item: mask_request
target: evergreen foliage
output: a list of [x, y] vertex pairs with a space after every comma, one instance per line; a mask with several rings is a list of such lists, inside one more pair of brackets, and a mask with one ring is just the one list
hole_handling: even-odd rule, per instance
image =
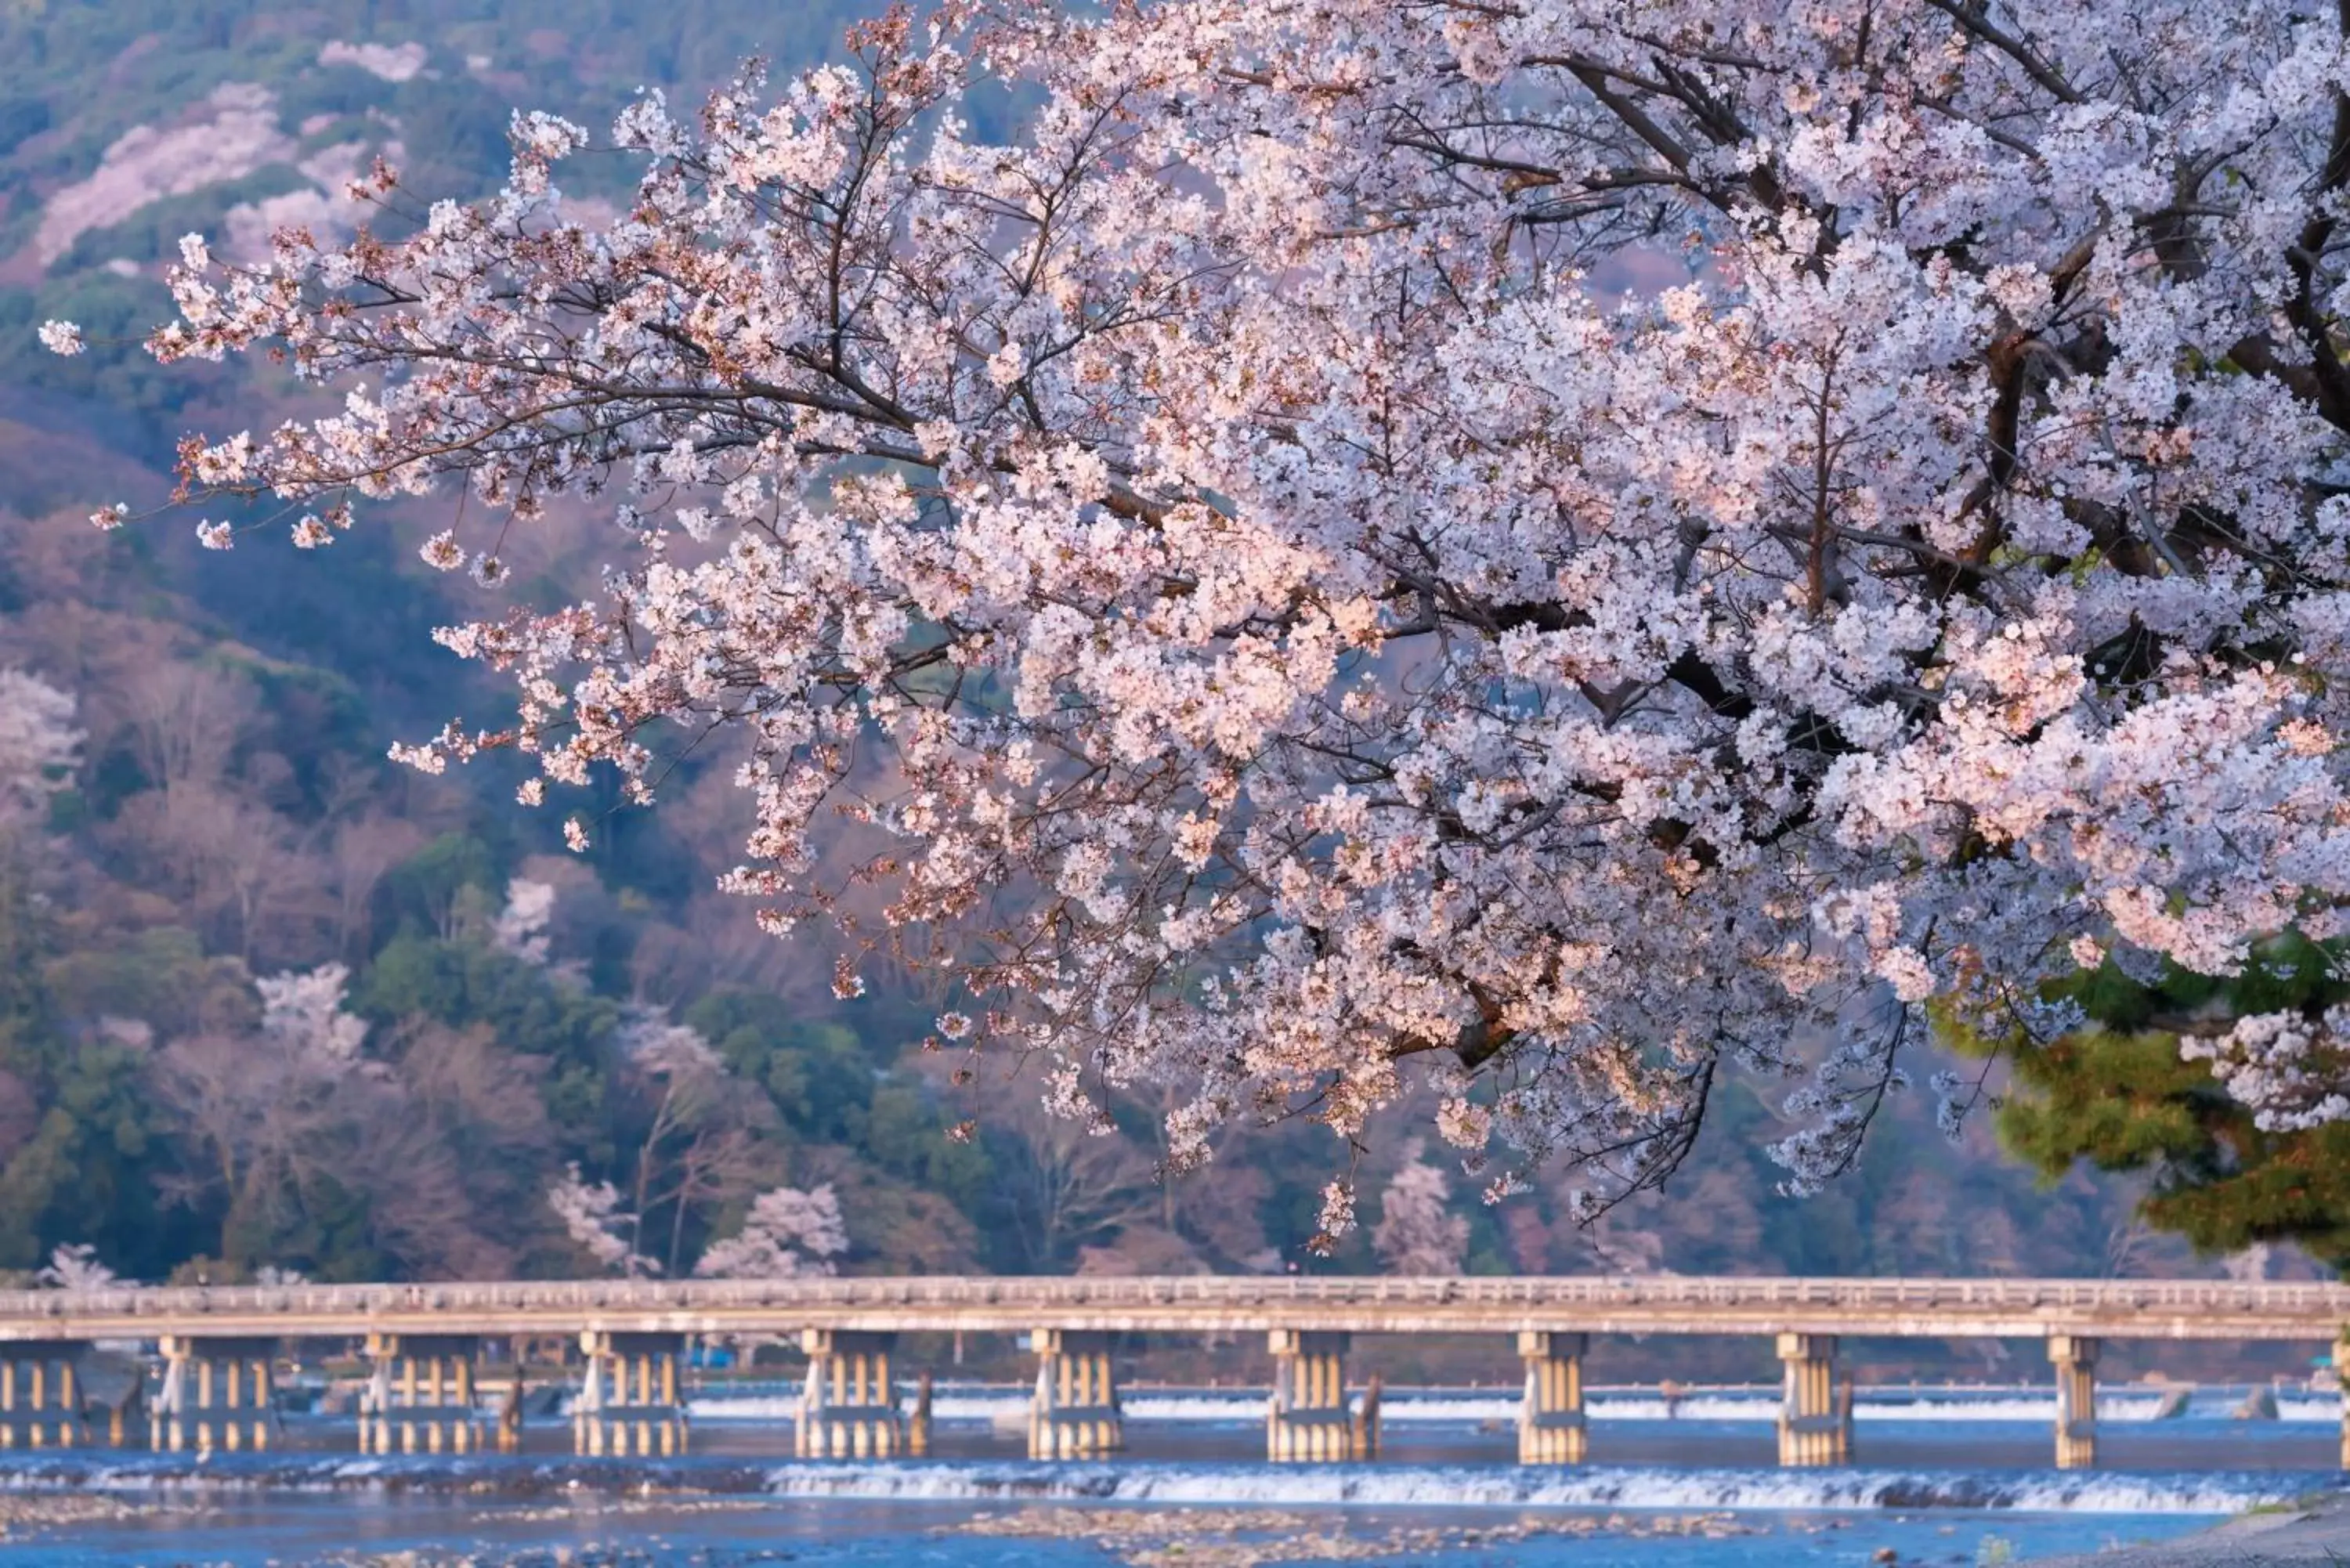
[[2340, 955], [2295, 936], [2266, 944], [2240, 978], [2225, 981], [2168, 967], [2148, 982], [2136, 981], [2109, 962], [2059, 992], [2081, 1008], [2085, 1025], [2041, 1046], [1945, 1028], [1945, 1038], [1972, 1056], [2007, 1058], [2012, 1077], [1995, 1112], [2005, 1145], [2053, 1180], [2085, 1161], [2102, 1171], [2145, 1175], [2148, 1183], [2139, 1209], [2147, 1223], [2181, 1236], [2205, 1254], [2228, 1254], [2264, 1242], [2293, 1242], [2336, 1270], [2350, 1272], [2350, 1124], [2334, 1123], [2310, 1130], [2264, 1131], [2250, 1108], [2228, 1095], [2205, 1063], [2182, 1058], [2179, 1037], [2247, 1014], [2290, 1011], [2315, 1013], [2350, 996], [2339, 971]]

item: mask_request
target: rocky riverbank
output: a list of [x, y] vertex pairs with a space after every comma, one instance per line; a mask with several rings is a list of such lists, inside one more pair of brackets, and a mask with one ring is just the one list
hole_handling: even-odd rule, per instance
[[1051, 1508], [985, 1514], [940, 1529], [941, 1534], [1024, 1537], [1087, 1542], [1127, 1568], [1265, 1568], [1274, 1564], [1409, 1560], [1413, 1557], [1506, 1549], [1539, 1538], [1618, 1537], [1643, 1540], [1674, 1537], [1720, 1540], [1765, 1533], [1764, 1527], [1721, 1511], [1687, 1515], [1577, 1515], [1548, 1521], [1378, 1527], [1353, 1532], [1285, 1511], [1217, 1509], [1138, 1510]]
[[2043, 1560], [2032, 1568], [2266, 1568], [2323, 1563], [2336, 1568], [2350, 1561], [2350, 1490], [2315, 1495], [2291, 1506], [2251, 1511], [2205, 1531], [2167, 1542], [2088, 1555]]

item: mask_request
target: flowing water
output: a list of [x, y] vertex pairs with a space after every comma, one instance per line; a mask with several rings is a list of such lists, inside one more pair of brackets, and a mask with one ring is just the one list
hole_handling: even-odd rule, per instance
[[692, 1456], [663, 1461], [573, 1459], [564, 1422], [538, 1422], [519, 1456], [359, 1459], [347, 1417], [290, 1417], [270, 1455], [15, 1454], [0, 1463], [0, 1497], [23, 1519], [0, 1543], [4, 1565], [392, 1563], [572, 1564], [920, 1563], [946, 1568], [1169, 1567], [1336, 1560], [1461, 1568], [1476, 1563], [1642, 1568], [1789, 1568], [1884, 1562], [1981, 1568], [2166, 1537], [2339, 1484], [2340, 1402], [2287, 1395], [2273, 1419], [2231, 1419], [2243, 1390], [2208, 1390], [2167, 1419], [2160, 1391], [2114, 1389], [2100, 1399], [2100, 1469], [2063, 1474], [2047, 1468], [2053, 1405], [2039, 1390], [1878, 1390], [1856, 1406], [1856, 1466], [1800, 1472], [1775, 1467], [1771, 1390], [1703, 1390], [1667, 1403], [1650, 1391], [1594, 1391], [1591, 1465], [1535, 1469], [1514, 1464], [1513, 1391], [1392, 1391], [1383, 1405], [1383, 1453], [1370, 1465], [1275, 1467], [1263, 1463], [1261, 1393], [1139, 1390], [1127, 1397], [1128, 1452], [1111, 1461], [1041, 1463], [1024, 1459], [1020, 1390], [941, 1386], [931, 1459], [886, 1463], [804, 1462], [790, 1459], [790, 1387], [737, 1385], [695, 1400]]

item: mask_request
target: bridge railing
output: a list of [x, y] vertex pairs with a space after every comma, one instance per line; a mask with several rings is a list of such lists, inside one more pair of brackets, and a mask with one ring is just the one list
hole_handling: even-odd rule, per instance
[[0, 1318], [138, 1318], [213, 1314], [297, 1318], [446, 1313], [675, 1312], [888, 1306], [1089, 1308], [1468, 1307], [1540, 1309], [1817, 1309], [1862, 1313], [2082, 1311], [2350, 1317], [2350, 1285], [2219, 1281], [1600, 1276], [1461, 1278], [1191, 1275], [1156, 1277], [829, 1277], [754, 1281], [616, 1280], [187, 1287], [144, 1287], [0, 1292]]

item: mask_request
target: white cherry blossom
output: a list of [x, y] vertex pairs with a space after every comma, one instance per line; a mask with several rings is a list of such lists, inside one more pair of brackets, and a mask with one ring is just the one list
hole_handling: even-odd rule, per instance
[[[570, 214], [554, 173], [587, 136], [551, 116], [517, 118], [511, 187], [398, 237], [281, 234], [265, 265], [182, 265], [163, 359], [273, 351], [343, 401], [317, 419], [191, 445], [191, 493], [273, 493], [300, 509], [469, 489], [424, 557], [453, 570], [564, 498], [614, 508], [619, 559], [595, 599], [450, 630], [443, 640], [517, 680], [515, 723], [447, 732], [400, 754], [430, 769], [509, 746], [565, 788], [608, 766], [645, 803], [670, 757], [713, 727], [743, 732], [757, 822], [728, 881], [776, 932], [827, 919], [952, 974], [989, 1012], [962, 1048], [1043, 1054], [1056, 1104], [1084, 1116], [1096, 1085], [1175, 1085], [1174, 1164], [1201, 1159], [1219, 1122], [1304, 1108], [1351, 1140], [1428, 1060], [1446, 1062], [1443, 1136], [1515, 1173], [1546, 1158], [1585, 1166], [1596, 1204], [1670, 1171], [1725, 1071], [1805, 1078], [1783, 1155], [1799, 1187], [1847, 1166], [1928, 1009], [2047, 1024], [2039, 989], [2096, 954], [2227, 974], [2268, 934], [2339, 935], [2350, 874], [2343, 741], [2350, 658], [2350, 368], [2342, 358], [2350, 63], [2333, 12], [2253, 0], [1151, 0], [1081, 16], [1045, 0], [961, 0], [923, 26], [899, 13], [854, 35], [855, 63], [719, 91], [694, 130], [648, 98], [612, 128], [646, 170], [628, 213], [593, 226]], [[1034, 113], [1009, 142], [981, 138], [962, 100], [977, 81], [1018, 83]], [[840, 819], [892, 843], [844, 877], [822, 852]], [[1353, 1223], [1346, 1180], [1326, 1192], [1326, 1230]]]
[[586, 1182], [576, 1161], [567, 1166], [565, 1176], [549, 1187], [546, 1199], [563, 1225], [568, 1238], [603, 1269], [616, 1269], [632, 1278], [661, 1272], [659, 1262], [635, 1252], [628, 1237], [636, 1228], [637, 1217], [621, 1209], [619, 1190], [609, 1182]]
[[827, 1182], [807, 1190], [781, 1186], [760, 1194], [754, 1199], [739, 1233], [711, 1244], [695, 1264], [694, 1273], [704, 1277], [772, 1279], [835, 1272], [834, 1259], [848, 1250], [849, 1241], [836, 1189]]
[[357, 1065], [370, 1026], [365, 1020], [343, 1011], [349, 972], [346, 965], [335, 961], [308, 971], [289, 971], [255, 981], [262, 1003], [261, 1028], [264, 1034], [291, 1055], [325, 1070], [337, 1073]]

